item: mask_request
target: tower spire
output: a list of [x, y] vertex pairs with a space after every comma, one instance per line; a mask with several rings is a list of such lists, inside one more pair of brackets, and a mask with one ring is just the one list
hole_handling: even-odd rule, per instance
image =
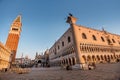
[[13, 21], [16, 22], [21, 22], [21, 15], [17, 15], [19, 16]]
[[22, 26], [21, 15], [18, 15], [14, 21], [13, 22], [11, 28], [12, 26], [21, 27]]

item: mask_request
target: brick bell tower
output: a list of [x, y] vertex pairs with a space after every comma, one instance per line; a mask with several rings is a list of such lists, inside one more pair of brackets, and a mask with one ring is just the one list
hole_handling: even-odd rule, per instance
[[17, 17], [13, 22], [10, 29], [7, 40], [6, 39], [6, 43], [5, 46], [11, 49], [12, 53], [12, 62], [16, 61], [15, 60], [17, 49], [20, 36], [22, 24], [21, 21], [21, 15], [18, 15]]

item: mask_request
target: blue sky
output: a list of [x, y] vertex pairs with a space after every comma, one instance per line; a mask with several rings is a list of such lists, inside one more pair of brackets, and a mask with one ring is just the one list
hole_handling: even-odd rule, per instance
[[15, 18], [20, 14], [22, 14], [22, 31], [20, 39], [17, 53], [17, 57], [21, 57], [22, 53], [23, 53], [24, 56], [28, 55], [29, 57], [33, 59], [36, 53], [36, 52], [40, 53], [45, 51], [46, 49], [51, 47], [55, 41], [56, 40], [69, 28], [69, 24], [65, 23], [68, 13], [72, 13], [74, 16], [78, 18], [77, 24], [101, 30], [103, 26], [108, 32], [116, 33], [114, 34], [120, 34], [120, 0], [0, 0], [0, 41], [5, 44], [8, 35], [9, 29], [10, 31], [10, 26]]

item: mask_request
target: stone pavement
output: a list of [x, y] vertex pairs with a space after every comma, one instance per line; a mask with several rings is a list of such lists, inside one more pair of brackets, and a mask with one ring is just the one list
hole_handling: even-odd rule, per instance
[[42, 68], [31, 68], [31, 69], [30, 73], [26, 74], [19, 74], [10, 72], [0, 73], [0, 80], [120, 80], [120, 63], [115, 63], [117, 64], [97, 64], [97, 68], [94, 70], [72, 70], [68, 71], [64, 70], [61, 70], [60, 67]]

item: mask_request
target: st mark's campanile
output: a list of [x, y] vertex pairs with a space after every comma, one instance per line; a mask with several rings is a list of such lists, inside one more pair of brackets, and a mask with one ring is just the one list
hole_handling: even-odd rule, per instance
[[21, 30], [22, 24], [21, 19], [21, 15], [18, 15], [17, 17], [13, 22], [10, 28], [9, 35], [8, 33], [8, 38], [7, 38], [5, 46], [7, 46], [10, 50], [11, 48], [12, 54], [12, 62], [16, 61], [15, 60], [17, 49], [19, 41]]

